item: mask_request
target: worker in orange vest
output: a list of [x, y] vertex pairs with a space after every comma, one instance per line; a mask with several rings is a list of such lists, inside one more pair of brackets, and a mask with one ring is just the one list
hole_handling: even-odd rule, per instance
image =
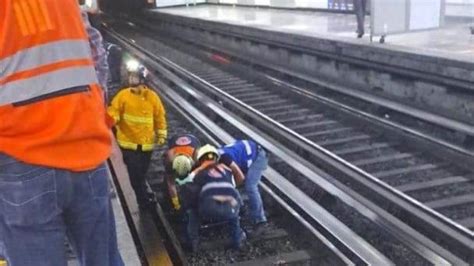
[[117, 246], [114, 218], [108, 193], [108, 170], [104, 162], [109, 157], [111, 150], [111, 130], [106, 126], [102, 92], [98, 84], [87, 36], [81, 16], [77, 0], [1, 0], [0, 5], [0, 202], [0, 233], [4, 242], [9, 265], [67, 265], [67, 260], [64, 242], [66, 234], [74, 249], [81, 265], [123, 265]]

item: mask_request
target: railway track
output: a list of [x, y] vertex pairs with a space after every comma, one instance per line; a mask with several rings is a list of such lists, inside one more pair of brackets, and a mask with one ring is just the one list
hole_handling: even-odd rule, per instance
[[[412, 225], [427, 217], [432, 220], [426, 221], [430, 226], [427, 230], [439, 225], [445, 227], [436, 229], [435, 242], [450, 249], [462, 247], [458, 250], [452, 250], [460, 257], [468, 261], [472, 234], [472, 193], [474, 189], [470, 170], [439, 155], [435, 155], [424, 145], [410, 146], [414, 139], [405, 136], [401, 137], [365, 117], [360, 118], [360, 112], [330, 99], [314, 96], [284, 81], [273, 79], [271, 83], [237, 73], [233, 69], [223, 65], [217, 66], [210, 61], [206, 62], [165, 45], [152, 38], [148, 38], [138, 31], [124, 30], [128, 39], [132, 39], [144, 49], [154, 53], [158, 51], [167, 57], [159, 59], [170, 69], [184, 77], [187, 81], [197, 84], [206, 94], [211, 95], [227, 107], [238, 112], [244, 117], [255, 122], [264, 122], [273, 125], [260, 128], [268, 133], [276, 129], [284, 132], [277, 136], [279, 140], [312, 159], [315, 150], [328, 156], [361, 175], [369, 177], [372, 182], [396, 196], [422, 211], [418, 220], [411, 221]], [[225, 58], [212, 57], [221, 64], [226, 64]], [[365, 194], [374, 192], [356, 184]], [[448, 241], [439, 238], [455, 232]], [[305, 185], [303, 181], [294, 179], [295, 184]], [[321, 160], [314, 159], [313, 163], [321, 165]], [[298, 140], [288, 140], [290, 135]], [[371, 199], [380, 199], [380, 194]], [[301, 144], [308, 145], [306, 150]], [[343, 182], [355, 183], [344, 179]]]
[[[309, 265], [312, 260], [322, 264], [330, 265], [336, 262], [327, 257], [321, 256], [317, 258], [313, 251], [315, 247], [305, 246], [287, 231], [281, 220], [285, 215], [276, 211], [274, 212], [270, 208], [270, 214], [273, 219], [268, 234], [260, 238], [250, 240], [241, 252], [235, 252], [225, 249], [229, 242], [226, 238], [225, 225], [219, 224], [218, 225], [208, 224], [204, 225], [201, 229], [201, 239], [200, 248], [197, 253], [186, 253], [185, 264], [198, 265], [221, 264], [235, 263], [238, 265], [251, 265], [255, 263], [271, 264], [280, 261], [284, 261], [291, 264]], [[160, 149], [155, 151], [148, 179], [151, 184], [153, 190], [157, 192], [160, 203], [164, 210], [163, 215], [169, 220], [177, 241], [181, 243], [182, 248], [185, 244], [183, 240], [183, 226], [186, 220], [181, 216], [173, 212], [169, 205], [169, 200], [165, 191], [166, 186], [162, 179], [165, 175], [162, 159], [165, 149]], [[170, 135], [187, 132], [191, 132], [197, 136], [204, 142], [212, 141], [201, 132], [192, 126], [181, 116], [175, 112], [168, 112], [168, 116]], [[245, 229], [246, 224], [243, 221], [242, 225]], [[168, 104], [168, 110], [172, 109]]]
[[[268, 179], [272, 175], [274, 182], [268, 181], [261, 185], [269, 215], [270, 223], [269, 229], [264, 235], [250, 239], [241, 251], [233, 251], [225, 248], [227, 240], [222, 230], [225, 225], [219, 224], [207, 224], [201, 227], [201, 241], [199, 253], [187, 253], [182, 251], [182, 243], [181, 239], [183, 224], [183, 220], [177, 217], [168, 204], [169, 200], [164, 191], [165, 186], [163, 182], [164, 170], [162, 163], [162, 156], [166, 149], [162, 147], [155, 150], [152, 159], [152, 164], [148, 177], [149, 183], [159, 196], [160, 205], [156, 214], [162, 221], [159, 227], [167, 228], [170, 236], [168, 241], [174, 243], [174, 248], [179, 249], [175, 254], [185, 254], [175, 262], [179, 264], [206, 265], [212, 264], [261, 265], [287, 264], [292, 265], [344, 265], [367, 264], [391, 264], [391, 261], [359, 237], [316, 203], [309, 198], [291, 199], [292, 195], [301, 193], [290, 184], [283, 182], [284, 178], [272, 169], [264, 173]], [[156, 80], [154, 86], [160, 88], [159, 92], [167, 108], [167, 116], [170, 135], [187, 132], [191, 132], [197, 136], [204, 142], [216, 144], [228, 143], [234, 138], [194, 108], [190, 103], [183, 99], [160, 81]], [[302, 216], [302, 212], [293, 206], [298, 206], [302, 207], [311, 205], [312, 210], [306, 210], [304, 215], [320, 216], [318, 221], [312, 221]], [[315, 229], [316, 224], [327, 229]], [[244, 221], [243, 226], [245, 230], [248, 224]], [[332, 228], [337, 232], [325, 231]], [[284, 186], [289, 190], [281, 190]], [[242, 134], [237, 137], [247, 137]], [[289, 198], [285, 200], [282, 195]], [[343, 253], [338, 249], [344, 249]]]

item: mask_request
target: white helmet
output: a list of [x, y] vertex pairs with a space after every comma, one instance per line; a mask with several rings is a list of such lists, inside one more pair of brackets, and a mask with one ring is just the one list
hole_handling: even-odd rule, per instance
[[172, 165], [173, 172], [177, 174], [178, 178], [186, 177], [191, 171], [194, 163], [192, 159], [189, 156], [180, 154], [181, 155], [177, 155], [173, 160]]
[[[207, 144], [198, 149], [198, 150], [196, 154], [196, 161], [202, 160], [204, 156], [208, 155], [207, 159], [213, 159], [217, 160], [219, 156], [219, 154], [217, 149], [215, 146], [208, 144]], [[213, 157], [210, 157], [211, 156]]]

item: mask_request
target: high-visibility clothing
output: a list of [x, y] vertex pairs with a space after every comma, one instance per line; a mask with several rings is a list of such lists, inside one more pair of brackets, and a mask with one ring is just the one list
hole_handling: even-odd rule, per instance
[[12, 103], [22, 102], [43, 97], [47, 95], [67, 91], [97, 83], [97, 77], [95, 71], [87, 36], [80, 13], [77, 0], [1, 0], [0, 6], [0, 106]]
[[[111, 134], [105, 123], [105, 111], [101, 89], [97, 84], [87, 38], [76, 0], [1, 0], [0, 5], [0, 152], [26, 163], [75, 171], [93, 170], [111, 154]], [[44, 96], [53, 93], [59, 93], [52, 97], [23, 105], [14, 106], [10, 103], [30, 100], [39, 96]], [[66, 95], [63, 90], [74, 91], [78, 86], [81, 92]]]
[[155, 131], [159, 138], [166, 138], [167, 134], [167, 126], [165, 110], [160, 98], [155, 92], [144, 85], [138, 85], [142, 87], [140, 92], [135, 92], [130, 88], [126, 88], [120, 91], [113, 99], [111, 105], [108, 109], [108, 113], [114, 120], [116, 124], [117, 134], [117, 139], [119, 146], [125, 149], [137, 150], [139, 144], [142, 151], [152, 151], [155, 141]]
[[194, 154], [197, 148], [200, 147], [200, 141], [194, 135], [190, 134], [182, 134], [180, 135], [176, 135], [172, 138], [169, 140], [168, 144], [169, 150], [171, 154], [171, 158], [177, 155], [185, 155], [191, 157], [189, 158], [194, 158]]
[[231, 144], [224, 146], [219, 149], [219, 154], [226, 154], [232, 158], [232, 159], [239, 167], [244, 174], [246, 173], [253, 162], [256, 158], [258, 153], [258, 145], [254, 141], [248, 140], [238, 140]]
[[94, 169], [106, 160], [110, 154], [112, 141], [111, 133], [105, 122], [105, 110], [102, 91], [98, 85], [93, 85], [90, 92], [77, 93], [49, 99], [22, 106], [15, 107], [11, 105], [0, 107], [0, 151], [26, 163], [76, 171], [82, 171]]

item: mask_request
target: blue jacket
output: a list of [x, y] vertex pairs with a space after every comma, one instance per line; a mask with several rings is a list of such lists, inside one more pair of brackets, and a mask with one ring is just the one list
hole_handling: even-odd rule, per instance
[[220, 152], [222, 162], [228, 165], [227, 159], [230, 159], [236, 163], [244, 174], [246, 174], [249, 168], [256, 159], [258, 151], [258, 144], [251, 140], [239, 140], [231, 144], [224, 146], [219, 149], [219, 154]]

